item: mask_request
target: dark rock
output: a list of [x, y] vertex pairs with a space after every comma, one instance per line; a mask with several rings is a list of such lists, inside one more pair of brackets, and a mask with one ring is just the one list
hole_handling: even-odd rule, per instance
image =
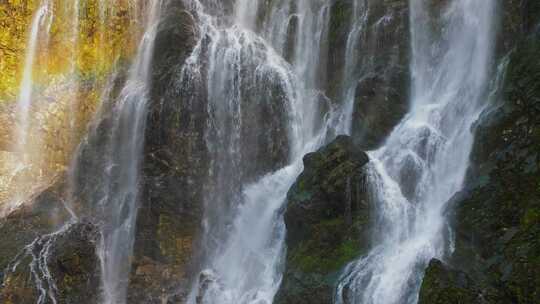
[[58, 294], [59, 303], [98, 303], [100, 296], [100, 275], [99, 260], [96, 254], [96, 243], [98, 239], [97, 227], [88, 223], [78, 223], [68, 228], [67, 232], [61, 234], [56, 237], [50, 251], [49, 264], [49, 269], [54, 280]]
[[328, 75], [327, 94], [330, 98], [334, 99], [341, 98], [339, 92], [341, 88], [341, 84], [343, 79], [345, 60], [345, 56], [344, 55], [346, 50], [349, 30], [352, 24], [353, 4], [351, 0], [338, 0], [333, 2], [330, 11], [330, 22], [328, 36], [328, 45], [330, 46], [328, 50], [327, 71]]
[[399, 0], [389, 0], [381, 1], [366, 1], [367, 9], [369, 13], [363, 26], [365, 31], [356, 47], [356, 56], [361, 59], [355, 72], [357, 83], [354, 93], [354, 103], [352, 137], [365, 150], [371, 150], [380, 145], [407, 112], [408, 108], [410, 80], [409, 66], [410, 60], [410, 49], [409, 6], [407, 1]]
[[134, 258], [128, 293], [128, 303], [160, 303], [171, 294], [175, 292], [181, 284], [188, 285], [184, 282], [192, 256], [193, 243], [196, 237], [202, 215], [202, 187], [194, 185], [202, 185], [207, 173], [206, 150], [203, 133], [205, 128], [206, 108], [203, 103], [191, 103], [186, 94], [196, 94], [192, 92], [182, 92], [178, 83], [184, 63], [192, 51], [197, 41], [197, 29], [194, 18], [185, 8], [182, 1], [175, 0], [168, 3], [157, 32], [152, 68], [153, 73], [149, 107], [145, 135], [145, 143], [142, 170], [142, 196], [137, 225], [134, 249]]
[[277, 296], [276, 303], [331, 303], [334, 285], [338, 277], [338, 272], [349, 262], [358, 256], [367, 246], [366, 234], [369, 215], [364, 184], [363, 166], [369, 161], [368, 156], [355, 145], [349, 137], [341, 136], [327, 146], [314, 153], [304, 156], [305, 169], [288, 193], [288, 201], [285, 222], [288, 230], [287, 241], [288, 250], [287, 257], [287, 267], [281, 289]]
[[426, 270], [419, 297], [419, 304], [448, 304], [452, 303], [469, 304], [485, 303], [482, 296], [473, 284], [473, 282], [466, 273], [451, 269], [438, 260], [433, 259]]
[[43, 298], [44, 303], [48, 303], [54, 298], [57, 303], [71, 303], [94, 304], [99, 302], [100, 292], [100, 275], [99, 264], [95, 246], [98, 236], [96, 227], [88, 223], [69, 223], [57, 231], [38, 237], [21, 252], [12, 262], [6, 272], [0, 296], [2, 303], [24, 304], [37, 303], [39, 298]]
[[353, 133], [355, 140], [366, 150], [373, 149], [380, 145], [402, 118], [407, 111], [408, 89], [408, 70], [401, 68], [395, 68], [387, 74], [382, 76], [376, 75], [370, 76], [362, 79], [358, 84], [355, 95], [356, 102], [354, 110]]
[[64, 205], [64, 176], [59, 176], [47, 187], [38, 192], [33, 198], [21, 208], [10, 214], [5, 218], [0, 220], [0, 260], [0, 271], [4, 270], [15, 257], [23, 251], [24, 247], [28, 245], [39, 236], [53, 232], [59, 229], [64, 222], [69, 219], [70, 216]]

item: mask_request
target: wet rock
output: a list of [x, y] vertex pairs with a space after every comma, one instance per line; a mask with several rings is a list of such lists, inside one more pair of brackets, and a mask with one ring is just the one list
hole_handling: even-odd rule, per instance
[[41, 235], [53, 232], [60, 228], [63, 223], [71, 217], [66, 209], [64, 203], [64, 181], [63, 177], [59, 177], [53, 183], [36, 194], [20, 208], [0, 220], [0, 252], [0, 271], [6, 269], [9, 263], [13, 261], [17, 255], [23, 251], [24, 247], [28, 245], [35, 239]]
[[202, 271], [199, 277], [199, 286], [196, 301], [197, 304], [204, 304], [205, 293], [206, 295], [213, 288], [220, 288], [221, 286], [218, 280], [213, 272], [209, 270], [204, 270], [206, 271]]
[[341, 81], [343, 79], [345, 60], [345, 56], [344, 55], [346, 50], [349, 30], [351, 26], [353, 15], [353, 5], [352, 1], [341, 0], [333, 1], [330, 11], [330, 22], [328, 36], [328, 41], [329, 47], [328, 51], [327, 68], [328, 74], [327, 95], [333, 99], [340, 98], [339, 94]]
[[367, 231], [369, 216], [362, 168], [368, 161], [368, 156], [355, 145], [350, 137], [340, 136], [327, 146], [314, 153], [304, 156], [305, 169], [288, 193], [285, 221], [287, 228], [287, 267], [281, 288], [275, 303], [331, 303], [334, 285], [340, 270], [367, 248]]
[[190, 283], [186, 281], [183, 265], [172, 265], [169, 263], [164, 263], [145, 257], [135, 261], [133, 265], [133, 272], [130, 279], [130, 290], [128, 296], [128, 303], [162, 304], [163, 303], [184, 303], [187, 293], [177, 290], [178, 285], [185, 285]]
[[[540, 292], [540, 171], [540, 127], [540, 66], [535, 58], [540, 51], [539, 33], [532, 31], [523, 37], [509, 56], [505, 79], [500, 90], [501, 100], [483, 113], [477, 127], [476, 143], [472, 155], [473, 165], [468, 175], [466, 189], [456, 196], [449, 211], [456, 230], [456, 249], [448, 261], [453, 268], [467, 275], [473, 281], [472, 285], [462, 286], [459, 291], [469, 295], [482, 294], [482, 301], [476, 300], [463, 303], [538, 303]], [[431, 282], [444, 280], [448, 273], [428, 269], [428, 274], [422, 287], [425, 303], [432, 303], [428, 298], [439, 290], [440, 286]], [[449, 300], [441, 303], [456, 303]]]
[[194, 243], [202, 216], [202, 187], [207, 169], [204, 135], [206, 107], [202, 104], [190, 104], [186, 94], [191, 94], [180, 89], [179, 80], [184, 62], [191, 53], [196, 42], [197, 29], [193, 16], [185, 10], [182, 1], [177, 0], [169, 2], [159, 26], [155, 44], [153, 63], [152, 83], [145, 136], [145, 143], [142, 168], [141, 202], [138, 216], [134, 250], [134, 259], [128, 294], [128, 303], [161, 303], [181, 287], [189, 285], [183, 281], [187, 275], [187, 269], [192, 257]]
[[96, 227], [88, 223], [65, 224], [66, 225], [57, 231], [39, 236], [31, 243], [14, 259], [6, 270], [3, 282], [3, 286], [0, 296], [2, 303], [24, 304], [37, 303], [40, 298], [47, 303], [53, 299], [58, 303], [77, 303], [90, 304], [99, 303], [100, 277], [99, 264], [95, 246], [98, 236]]
[[407, 111], [408, 91], [408, 70], [403, 67], [401, 68], [394, 68], [385, 75], [373, 75], [362, 79], [358, 84], [355, 94], [356, 102], [354, 112], [353, 131], [353, 135], [356, 141], [366, 150], [373, 149], [379, 146], [382, 142], [399, 122]]
[[[399, 0], [371, 0], [358, 4], [363, 6], [360, 10], [360, 14], [367, 14], [358, 18], [357, 24], [351, 24], [353, 16], [353, 1], [347, 0], [338, 0], [333, 2], [331, 9], [329, 34], [328, 74], [327, 96], [339, 102], [345, 102], [347, 98], [347, 88], [352, 82], [355, 86], [352, 93], [354, 99], [352, 137], [365, 150], [371, 150], [380, 145], [394, 127], [401, 119], [407, 111], [409, 94], [409, 60], [410, 56], [409, 33], [409, 9], [407, 1]], [[361, 60], [350, 74], [351, 79], [345, 81], [345, 56], [348, 44], [352, 43], [350, 32], [351, 27], [358, 31], [356, 45], [352, 45], [352, 56]]]
[[425, 304], [429, 303], [436, 304], [441, 304], [460, 303], [464, 304], [483, 303], [482, 296], [476, 289], [471, 279], [465, 273], [451, 269], [438, 260], [433, 259], [426, 270], [422, 286], [419, 297], [419, 304]]

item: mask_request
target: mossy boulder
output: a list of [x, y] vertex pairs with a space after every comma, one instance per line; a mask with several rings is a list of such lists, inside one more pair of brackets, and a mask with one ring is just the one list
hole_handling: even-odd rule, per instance
[[419, 303], [442, 304], [458, 303], [463, 304], [474, 304], [483, 302], [482, 296], [466, 273], [455, 270], [450, 268], [439, 260], [433, 259], [429, 264], [425, 274], [419, 297]]
[[287, 267], [281, 289], [277, 296], [276, 303], [331, 303], [335, 283], [342, 268], [365, 250], [367, 242], [366, 234], [369, 217], [369, 212], [365, 195], [363, 167], [368, 161], [368, 156], [355, 145], [350, 137], [340, 136], [327, 146], [314, 153], [304, 156], [304, 170], [288, 193], [285, 221], [287, 228]]

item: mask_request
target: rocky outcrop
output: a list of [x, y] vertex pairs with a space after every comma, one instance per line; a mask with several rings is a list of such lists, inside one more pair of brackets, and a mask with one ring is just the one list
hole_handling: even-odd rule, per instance
[[369, 217], [369, 209], [363, 187], [363, 167], [368, 161], [368, 156], [355, 145], [350, 137], [340, 136], [327, 146], [314, 153], [304, 156], [305, 169], [288, 193], [285, 221], [287, 228], [287, 265], [281, 289], [277, 296], [276, 303], [300, 304], [305, 303], [331, 303], [335, 282], [341, 269], [360, 254], [367, 246], [367, 229]]
[[194, 18], [184, 7], [181, 0], [169, 1], [159, 26], [154, 49], [152, 84], [145, 140], [142, 173], [143, 177], [142, 196], [137, 225], [134, 251], [135, 259], [133, 264], [128, 295], [128, 303], [160, 303], [172, 293], [182, 293], [178, 286], [187, 287], [188, 266], [192, 259], [193, 248], [202, 216], [202, 185], [207, 174], [206, 149], [204, 138], [206, 108], [203, 103], [190, 104], [186, 96], [195, 92], [182, 92], [179, 82], [183, 65], [196, 43], [197, 29]]
[[0, 293], [0, 301], [7, 304], [29, 304], [38, 303], [40, 298], [48, 303], [48, 299], [54, 299], [55, 303], [72, 303], [93, 304], [99, 302], [100, 278], [99, 264], [95, 246], [98, 236], [96, 227], [88, 223], [68, 223], [61, 229], [55, 232], [37, 237], [34, 241], [24, 247], [20, 254], [5, 269], [3, 281], [3, 287]]
[[[71, 214], [67, 211], [65, 192], [66, 187], [65, 175], [61, 175], [48, 186], [42, 189], [19, 209], [0, 220], [0, 280], [2, 284], [0, 290], [0, 302], [8, 304], [37, 304], [39, 296], [48, 297], [39, 290], [47, 290], [60, 303], [72, 303], [93, 304], [98, 302], [100, 282], [99, 277], [99, 264], [95, 246], [98, 237], [96, 227], [89, 223], [71, 223]], [[46, 280], [49, 272], [51, 280]]]
[[[454, 292], [456, 281], [445, 287], [436, 282], [443, 282], [453, 273], [439, 265], [430, 265], [422, 287], [419, 303], [434, 303], [432, 296], [440, 292], [449, 296], [438, 298], [438, 303], [536, 303], [540, 300], [540, 158], [539, 154], [540, 148], [540, 66], [535, 58], [540, 51], [540, 31], [533, 24], [539, 24], [540, 5], [535, 1], [522, 1], [520, 8], [528, 7], [528, 10], [516, 10], [524, 14], [514, 15], [512, 20], [505, 19], [505, 23], [517, 20], [529, 20], [528, 22], [518, 21], [519, 33], [513, 37], [502, 35], [503, 44], [512, 45], [506, 39], [519, 40], [507, 58], [505, 79], [500, 90], [502, 100], [485, 111], [480, 120], [477, 130], [476, 142], [472, 157], [473, 167], [470, 171], [466, 189], [454, 198], [453, 207], [449, 212], [456, 230], [456, 250], [448, 262], [454, 270], [468, 277], [469, 284], [462, 285]], [[537, 22], [530, 21], [534, 15]]]
[[64, 222], [70, 218], [70, 216], [64, 205], [64, 178], [60, 177], [51, 185], [43, 189], [38, 193], [19, 209], [11, 213], [6, 217], [0, 220], [0, 252], [0, 271], [3, 271], [24, 249], [28, 245], [39, 236], [53, 232], [60, 228]]

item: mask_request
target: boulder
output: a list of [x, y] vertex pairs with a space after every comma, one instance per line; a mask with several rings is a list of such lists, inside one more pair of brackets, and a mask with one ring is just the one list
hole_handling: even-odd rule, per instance
[[364, 175], [362, 169], [368, 161], [368, 156], [355, 145], [350, 137], [340, 136], [327, 146], [314, 153], [304, 156], [304, 170], [290, 190], [287, 197], [287, 209], [284, 216], [287, 229], [287, 266], [280, 291], [277, 296], [276, 303], [331, 303], [335, 284], [341, 269], [367, 249], [367, 231], [369, 223], [369, 208], [364, 187]]
[[466, 273], [452, 269], [437, 259], [432, 259], [426, 270], [419, 296], [419, 303], [444, 304], [456, 303], [465, 304], [470, 304], [483, 303], [483, 297], [473, 284], [473, 282]]

